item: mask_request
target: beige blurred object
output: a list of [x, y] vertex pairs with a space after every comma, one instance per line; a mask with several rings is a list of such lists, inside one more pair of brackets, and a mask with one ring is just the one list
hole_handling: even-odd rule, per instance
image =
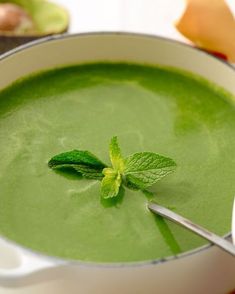
[[235, 62], [235, 20], [232, 12], [227, 4], [224, 0], [186, 0], [187, 2], [186, 8], [182, 16], [178, 22], [177, 21], [176, 27], [182, 34], [196, 45], [201, 48], [205, 49], [209, 51], [221, 53], [227, 57], [230, 62]]

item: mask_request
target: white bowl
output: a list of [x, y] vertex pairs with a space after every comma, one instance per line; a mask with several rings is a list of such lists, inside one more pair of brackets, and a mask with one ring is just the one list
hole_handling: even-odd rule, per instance
[[[15, 267], [7, 269], [0, 269], [0, 285], [11, 287], [22, 287], [26, 285], [37, 285], [38, 283], [55, 280], [52, 287], [49, 283], [45, 284], [38, 293], [115, 294], [128, 294], [185, 293], [225, 293], [235, 287], [235, 259], [213, 246], [205, 246], [193, 251], [163, 260], [154, 261], [146, 263], [120, 264], [111, 265], [87, 264], [76, 261], [72, 262], [61, 259], [46, 256], [15, 244], [5, 239], [0, 238], [2, 244], [17, 256], [18, 261]], [[96, 61], [123, 61], [172, 66], [197, 74], [222, 87], [235, 95], [235, 71], [231, 66], [201, 51], [177, 42], [153, 36], [124, 33], [93, 33], [85, 34], [51, 37], [40, 40], [18, 48], [0, 57], [0, 88], [4, 87], [21, 77], [34, 72], [64, 65]], [[30, 292], [25, 289], [23, 293], [33, 293], [32, 288], [28, 288]]]

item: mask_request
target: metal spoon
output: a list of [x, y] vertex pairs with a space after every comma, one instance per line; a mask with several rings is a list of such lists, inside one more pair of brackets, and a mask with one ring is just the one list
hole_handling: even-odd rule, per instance
[[[224, 239], [200, 226], [172, 211], [153, 202], [149, 202], [148, 204], [148, 208], [154, 213], [162, 216], [188, 229], [202, 237], [221, 248], [235, 257], [235, 246], [231, 243], [225, 239]], [[233, 221], [233, 230], [234, 242], [235, 240], [235, 204], [234, 202]]]

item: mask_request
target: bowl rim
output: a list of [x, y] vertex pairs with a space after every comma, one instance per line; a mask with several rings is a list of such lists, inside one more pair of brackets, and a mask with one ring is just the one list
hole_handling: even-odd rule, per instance
[[[28, 253], [33, 257], [34, 256], [38, 258], [46, 259], [56, 265], [74, 265], [86, 267], [119, 268], [134, 267], [156, 265], [180, 259], [194, 255], [197, 253], [203, 252], [216, 246], [210, 243], [179, 254], [167, 256], [167, 257], [140, 261], [126, 262], [101, 262], [85, 261], [74, 259], [65, 258], [57, 256], [49, 255], [38, 250], [32, 249], [20, 244], [13, 240], [0, 234], [0, 240], [3, 240], [5, 243], [17, 248], [23, 252]], [[0, 55], [0, 62], [17, 53], [29, 48], [45, 43], [61, 40], [76, 38], [83, 36], [114, 36], [119, 35], [139, 37], [150, 39], [157, 39], [161, 41], [171, 43], [175, 43], [190, 50], [200, 52], [200, 54], [206, 55], [209, 58], [215, 59], [219, 62], [233, 70], [235, 74], [235, 68], [231, 64], [224, 60], [212, 54], [201, 49], [174, 39], [157, 35], [146, 33], [142, 33], [127, 31], [91, 31], [89, 32], [85, 32], [69, 34], [68, 33], [62, 34], [51, 35], [34, 40], [10, 50]], [[231, 230], [230, 232], [222, 236], [222, 237], [226, 239], [232, 236]]]

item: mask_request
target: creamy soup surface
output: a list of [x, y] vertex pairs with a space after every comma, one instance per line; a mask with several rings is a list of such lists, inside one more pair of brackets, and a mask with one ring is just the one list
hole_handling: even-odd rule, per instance
[[125, 189], [124, 197], [115, 201], [105, 201], [100, 199], [100, 181], [81, 179], [73, 173], [56, 172], [48, 168], [47, 161], [56, 154], [74, 149], [88, 150], [95, 154], [105, 163], [109, 164], [108, 147], [111, 137], [117, 135], [124, 157], [139, 151], [151, 151], [170, 157], [176, 161], [177, 168], [175, 172], [151, 187], [156, 201], [220, 235], [230, 232], [232, 203], [235, 192], [234, 170], [235, 164], [235, 108], [233, 98], [220, 89], [199, 78], [171, 69], [129, 64], [92, 63], [48, 71], [21, 80], [0, 92], [0, 234], [25, 246], [53, 256], [92, 262], [128, 262], [158, 259], [184, 252], [205, 244], [204, 240], [176, 225], [152, 214], [147, 208], [148, 199], [142, 192]]

